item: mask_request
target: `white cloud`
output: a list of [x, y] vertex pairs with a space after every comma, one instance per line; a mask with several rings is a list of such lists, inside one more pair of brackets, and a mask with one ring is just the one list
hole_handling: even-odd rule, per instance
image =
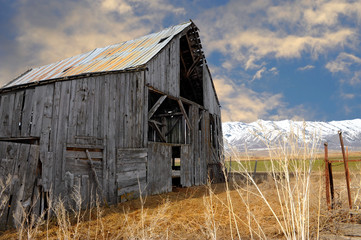
[[347, 53], [344, 52], [340, 53], [334, 61], [331, 61], [327, 63], [325, 67], [331, 72], [333, 73], [338, 72], [345, 72], [349, 71], [349, 67], [353, 64], [361, 64], [361, 58], [358, 57], [354, 55]]
[[264, 67], [262, 68], [256, 72], [257, 73], [253, 76], [252, 81], [256, 80], [257, 79], [261, 79], [262, 75], [266, 70], [266, 67]]
[[73, 1], [69, 0], [48, 2], [46, 0], [32, 1], [23, 0], [18, 5], [18, 12], [14, 19], [17, 35], [15, 43], [17, 51], [8, 56], [6, 64], [1, 64], [0, 71], [3, 78], [0, 80], [4, 83], [15, 77], [29, 68], [50, 63], [72, 56], [89, 51], [93, 49], [133, 39], [149, 33], [163, 28], [163, 20], [168, 16], [174, 17], [179, 15], [179, 18], [184, 19], [185, 8], [175, 7], [166, 0], [158, 0], [146, 2], [138, 0], [85, 0]]
[[359, 70], [361, 66], [361, 58], [358, 57], [352, 54], [341, 52], [334, 61], [332, 61], [328, 62], [325, 66], [329, 71], [336, 74], [337, 73], [342, 74], [342, 77], [340, 81], [341, 84], [347, 84], [352, 86], [361, 85], [361, 71]]
[[[361, 8], [359, 3], [340, 2], [336, 0], [327, 1], [280, 1], [276, 3], [266, 0], [240, 2], [235, 0], [231, 0], [226, 5], [208, 10], [201, 15], [199, 21], [201, 29], [207, 29], [204, 34], [204, 39], [206, 43], [206, 50], [212, 52], [217, 50], [228, 57], [227, 69], [231, 63], [233, 68], [241, 66], [246, 70], [260, 68], [261, 62], [277, 58], [287, 59], [292, 58], [299, 58], [306, 54], [315, 59], [320, 55], [327, 54], [331, 51], [335, 51], [347, 46], [353, 47], [358, 42], [359, 34], [359, 29], [354, 27], [355, 18], [361, 20]], [[348, 25], [345, 19], [353, 23]], [[339, 20], [342, 15], [344, 20]]]
[[309, 70], [315, 68], [313, 65], [307, 65], [303, 67], [299, 67], [297, 70], [302, 71]]
[[221, 101], [222, 119], [223, 122], [232, 121], [237, 121], [250, 122], [255, 121], [258, 119], [272, 119], [276, 120], [285, 119], [303, 119], [310, 115], [310, 113], [305, 111], [302, 105], [297, 106], [293, 108], [288, 108], [286, 103], [283, 100], [283, 94], [273, 94], [265, 92], [256, 92], [248, 88], [244, 85], [237, 85], [231, 80], [225, 77], [219, 76], [213, 77], [218, 97]]

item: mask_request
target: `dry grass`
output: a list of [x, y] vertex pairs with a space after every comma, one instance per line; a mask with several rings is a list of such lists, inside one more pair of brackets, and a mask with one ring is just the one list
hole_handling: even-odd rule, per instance
[[[186, 188], [176, 188], [170, 193], [145, 197], [108, 207], [101, 207], [98, 200], [89, 210], [81, 211], [82, 202], [79, 191], [75, 188], [72, 200], [76, 207], [70, 211], [66, 211], [64, 202], [61, 198], [50, 205], [53, 216], [50, 221], [41, 221], [23, 222], [18, 230], [10, 230], [0, 235], [0, 239], [160, 239], [317, 239], [322, 231], [337, 232], [337, 222], [358, 221], [357, 217], [351, 218], [347, 206], [347, 196], [344, 176], [338, 172], [334, 177], [336, 195], [335, 202], [335, 210], [328, 212], [325, 198], [323, 173], [311, 171], [312, 163], [317, 157], [317, 139], [308, 143], [300, 144], [295, 142], [291, 135], [289, 139], [277, 143], [277, 151], [268, 142], [269, 152], [269, 158], [272, 164], [267, 181], [260, 182], [244, 169], [228, 179], [226, 175], [226, 183]], [[351, 181], [353, 191], [352, 195], [355, 209], [361, 208], [360, 192], [361, 182], [360, 174], [353, 173]], [[242, 176], [239, 180], [235, 176]]]
[[[221, 239], [240, 238], [244, 239], [253, 238], [257, 239], [288, 238], [281, 227], [287, 225], [288, 219], [282, 213], [275, 183], [268, 181], [257, 185], [270, 206], [266, 205], [257, 188], [247, 183], [232, 187], [225, 184], [214, 184], [210, 186], [203, 186], [187, 188], [177, 188], [171, 193], [147, 197], [143, 202], [139, 199], [112, 206], [106, 208], [95, 206], [92, 211], [66, 212], [62, 206], [58, 204], [57, 211], [47, 227], [46, 222], [42, 222], [40, 226], [29, 228], [24, 227], [22, 232], [18, 231], [7, 231], [1, 235], [0, 239], [17, 239], [21, 238], [32, 239]], [[331, 212], [326, 210], [323, 191], [320, 199], [319, 188], [323, 182], [320, 174], [311, 177], [312, 186], [316, 186], [310, 191], [309, 216], [309, 238], [316, 238], [318, 233], [318, 225], [320, 231], [336, 231], [337, 223], [348, 220], [347, 199], [344, 193], [337, 194], [338, 209]], [[341, 176], [335, 180], [340, 187], [344, 180]], [[358, 190], [354, 189], [354, 196]]]

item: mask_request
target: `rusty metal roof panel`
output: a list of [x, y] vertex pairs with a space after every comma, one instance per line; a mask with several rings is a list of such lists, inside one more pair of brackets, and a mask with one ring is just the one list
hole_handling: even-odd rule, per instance
[[39, 67], [29, 70], [14, 80], [2, 87], [7, 88], [47, 80], [73, 76], [86, 73], [103, 72], [129, 69], [138, 67], [145, 64], [164, 48], [173, 38], [193, 23], [191, 21], [165, 29], [157, 33], [150, 34], [136, 39], [96, 49], [92, 51], [65, 59], [58, 62]]

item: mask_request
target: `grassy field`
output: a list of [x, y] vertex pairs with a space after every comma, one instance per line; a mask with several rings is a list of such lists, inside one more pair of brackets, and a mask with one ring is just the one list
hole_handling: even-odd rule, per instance
[[[239, 160], [235, 160], [238, 158], [233, 157], [231, 162], [228, 160], [231, 159], [226, 157], [226, 161], [225, 164], [227, 169], [232, 168], [232, 171], [242, 171], [246, 170], [252, 172], [255, 170], [255, 166], [257, 163], [256, 172], [267, 172], [271, 171], [271, 166], [272, 164], [269, 158], [265, 157], [260, 157], [256, 160], [252, 159], [248, 160], [244, 158], [239, 158]], [[329, 161], [341, 161], [332, 163], [332, 170], [336, 172], [343, 172], [344, 170], [343, 158], [341, 154], [331, 154], [329, 157]], [[348, 162], [350, 172], [359, 172], [361, 169], [361, 153], [357, 152], [358, 153], [353, 153], [349, 155], [349, 160], [360, 160], [360, 162]], [[325, 167], [324, 162], [324, 156], [320, 156], [312, 161], [312, 167], [313, 171], [323, 171]], [[272, 162], [277, 165], [277, 160]]]

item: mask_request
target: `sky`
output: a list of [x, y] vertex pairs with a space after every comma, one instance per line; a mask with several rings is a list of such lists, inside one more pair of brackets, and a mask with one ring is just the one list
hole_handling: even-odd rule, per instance
[[286, 1], [278, 0], [210, 0], [206, 1], [196, 0], [68, 0], [57, 1], [41, 0], [0, 0], [0, 85], [5, 84], [30, 68], [47, 64], [101, 47], [137, 38], [192, 19], [200, 30], [201, 41], [221, 105], [223, 122], [232, 121], [252, 122], [259, 119], [268, 120], [282, 120], [286, 119], [316, 121], [328, 121], [360, 118], [361, 104], [361, 1], [323, 0]]

